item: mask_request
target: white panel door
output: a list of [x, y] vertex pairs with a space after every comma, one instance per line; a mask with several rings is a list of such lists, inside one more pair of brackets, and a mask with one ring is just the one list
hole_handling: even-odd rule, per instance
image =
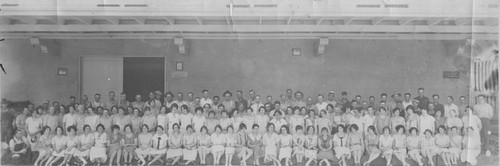
[[93, 57], [83, 57], [82, 60], [82, 95], [87, 95], [90, 101], [94, 101], [94, 96], [97, 92], [101, 94], [101, 101], [106, 102], [108, 101], [108, 91], [115, 91], [116, 96], [115, 99], [119, 99], [119, 95], [123, 90], [123, 58]]

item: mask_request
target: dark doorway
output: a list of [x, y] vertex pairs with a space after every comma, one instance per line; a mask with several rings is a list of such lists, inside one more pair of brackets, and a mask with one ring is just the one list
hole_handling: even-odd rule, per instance
[[141, 93], [143, 101], [148, 100], [148, 96], [149, 92], [159, 90], [164, 93], [164, 80], [165, 74], [164, 70], [165, 68], [164, 57], [125, 57], [123, 63], [124, 70], [123, 71], [123, 87], [124, 91], [127, 95], [127, 100], [132, 102], [135, 101], [135, 96]]

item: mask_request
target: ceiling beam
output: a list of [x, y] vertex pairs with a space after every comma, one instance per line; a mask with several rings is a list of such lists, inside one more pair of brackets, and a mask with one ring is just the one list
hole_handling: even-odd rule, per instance
[[133, 16], [131, 16], [132, 19], [140, 24], [144, 25], [146, 21], [146, 19], [141, 17]]
[[37, 18], [48, 20], [56, 24], [60, 25], [64, 25], [65, 23], [65, 22], [64, 18], [56, 16], [37, 16]]
[[321, 19], [316, 20], [316, 25], [320, 25], [323, 20], [324, 20], [324, 17], [319, 18]]
[[433, 26], [431, 25], [435, 25], [439, 23], [440, 23], [440, 22], [445, 20], [445, 18], [431, 18], [433, 19], [428, 19], [426, 20], [427, 24], [428, 25]]
[[353, 21], [353, 17], [348, 17], [343, 20], [344, 25], [348, 25]]
[[398, 20], [400, 26], [401, 25], [405, 25], [417, 19], [416, 17], [408, 17], [410, 18], [405, 18]]
[[115, 25], [119, 25], [119, 18], [107, 17], [103, 17], [101, 18]]
[[498, 19], [486, 19], [482, 21], [483, 23], [483, 25], [487, 26], [491, 26], [498, 25]]
[[60, 32], [93, 32], [97, 31], [102, 32], [130, 31], [137, 32], [150, 32], [154, 31], [163, 32], [175, 32], [179, 31], [190, 32], [259, 32], [312, 32], [318, 31], [335, 32], [372, 32], [395, 33], [479, 33], [498, 33], [498, 27], [490, 26], [468, 26], [428, 26], [424, 25], [420, 26], [409, 25], [405, 26], [395, 25], [374, 25], [370, 26], [364, 25], [339, 25], [335, 26], [325, 25], [295, 25], [291, 26], [283, 25], [234, 25], [229, 27], [226, 25], [175, 25], [171, 26], [157, 25], [150, 25], [146, 26], [142, 25], [73, 25], [69, 26], [53, 25], [33, 25], [18, 24], [14, 25], [0, 25], [0, 32], [9, 32], [13, 31], [22, 32], [24, 31], [29, 32], [47, 31]]
[[[229, 34], [231, 33], [223, 34], [206, 34], [202, 33], [190, 34], [184, 33], [186, 34], [181, 34], [182, 38], [187, 39], [219, 39], [223, 40], [234, 39], [280, 39], [317, 39], [321, 37], [325, 37], [331, 39], [356, 39], [369, 40], [371, 39], [376, 40], [380, 39], [381, 40], [462, 40], [470, 38], [470, 34], [373, 34], [365, 33], [367, 34], [351, 33], [299, 33], [289, 34], [277, 33], [255, 34]], [[47, 33], [27, 33], [3, 34], [2, 37], [6, 39], [28, 39], [34, 36], [36, 36], [42, 39], [171, 39], [179, 37], [179, 33], [166, 34], [146, 33], [137, 34], [127, 33], [117, 33], [111, 34], [95, 33], [85, 33], [75, 32], [73, 33], [65, 33], [61, 34]], [[488, 40], [497, 41], [497, 36], [486, 34], [478, 34], [473, 36], [477, 40]]]
[[72, 16], [71, 18], [80, 22], [83, 24], [89, 25], [92, 24], [92, 19], [84, 17], [82, 17]]
[[203, 25], [203, 19], [202, 21], [199, 17], [195, 17], [195, 18], [199, 25]]
[[454, 20], [454, 24], [457, 26], [462, 26], [472, 22], [473, 20], [473, 18], [461, 18], [463, 19], [458, 19]]
[[227, 25], [231, 25], [232, 19], [230, 16], [225, 16]]
[[164, 16], [163, 19], [165, 19], [169, 24], [170, 25], [174, 25], [175, 21], [174, 23], [175, 20], [169, 17]]
[[385, 18], [386, 17], [378, 17], [376, 18], [375, 18], [371, 20], [372, 24], [372, 25], [376, 25], [383, 21]]
[[20, 21], [27, 24], [33, 24], [31, 25], [37, 24], [37, 19], [31, 18], [33, 17], [19, 16], [11, 16], [8, 18]]

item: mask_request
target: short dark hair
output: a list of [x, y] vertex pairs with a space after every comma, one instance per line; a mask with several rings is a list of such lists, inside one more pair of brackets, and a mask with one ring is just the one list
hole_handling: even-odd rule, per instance
[[105, 130], [105, 126], [102, 124], [98, 124], [96, 127], [96, 132], [100, 127], [104, 130]]
[[114, 125], [111, 127], [111, 131], [118, 130], [120, 130], [120, 126], [116, 125]]
[[69, 131], [74, 130], [76, 133], [77, 129], [73, 124], [71, 127], [70, 125], [67, 129], [67, 132], [71, 132]]

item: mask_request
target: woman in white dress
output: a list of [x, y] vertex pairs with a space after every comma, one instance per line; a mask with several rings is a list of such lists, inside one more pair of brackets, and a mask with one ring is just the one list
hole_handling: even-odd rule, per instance
[[[454, 127], [451, 127], [450, 141], [450, 145], [449, 152], [450, 152], [451, 164], [456, 165], [457, 165], [457, 160], [461, 159], [460, 158], [460, 154], [462, 150], [462, 135], [461, 137], [458, 133], [458, 129], [456, 126], [452, 126]], [[451, 113], [455, 111], [450, 111], [450, 114], [453, 114]]]
[[[393, 111], [392, 118], [391, 116], [390, 121], [391, 131], [397, 131], [396, 127], [400, 125], [406, 126], [406, 123], [404, 118], [400, 116], [400, 110], [399, 108], [395, 108]], [[397, 132], [394, 132], [393, 135], [397, 134]]]
[[475, 132], [473, 127], [468, 127], [466, 131], [467, 131], [466, 134], [463, 139], [462, 142], [463, 149], [460, 156], [462, 162], [465, 162], [470, 164], [471, 165], [475, 166], [477, 163], [477, 155], [478, 157], [481, 151], [481, 147], [480, 136]]
[[210, 141], [211, 139], [211, 145], [213, 157], [214, 165], [218, 166], [220, 161], [220, 159], [225, 149], [224, 147], [225, 135], [222, 134], [222, 129], [220, 125], [216, 125], [215, 127], [215, 131], [211, 136]]
[[[108, 152], [109, 158], [108, 162], [110, 166], [112, 165], [113, 161], [115, 158], [116, 156], [116, 161], [117, 165], [119, 165], [121, 157], [122, 149], [123, 145], [122, 144], [122, 135], [120, 130], [120, 126], [115, 124], [115, 125], [112, 126], [111, 132], [112, 133], [108, 134]], [[116, 116], [114, 117], [119, 117], [117, 116]]]
[[378, 147], [379, 141], [379, 137], [376, 133], [376, 129], [374, 125], [370, 125], [367, 130], [367, 134], [365, 138], [365, 148], [369, 154], [369, 158], [368, 159], [363, 165], [363, 166], [367, 166], [368, 165], [374, 160], [380, 156], [381, 152], [379, 148]]
[[285, 159], [285, 165], [288, 166], [289, 164], [292, 165], [291, 160], [292, 153], [293, 137], [290, 133], [289, 135], [289, 130], [287, 126], [282, 126], [281, 129], [281, 133], [279, 136], [279, 147], [280, 145], [279, 154], [279, 161]]
[[152, 144], [152, 148], [149, 153], [153, 158], [149, 163], [148, 165], [150, 165], [157, 161], [161, 159], [167, 151], [167, 142], [169, 139], [169, 138], [165, 132], [163, 127], [161, 126], [156, 126], [156, 133], [152, 136], [151, 140]]
[[[167, 154], [166, 156], [167, 160], [172, 158], [173, 160], [172, 165], [173, 165], [177, 164], [180, 159], [181, 158], [183, 153], [182, 144], [183, 139], [179, 129], [180, 125], [176, 123], [172, 125], [172, 132], [168, 138], [168, 145], [169, 147], [167, 151], [166, 149]], [[155, 139], [155, 137], [151, 138], [154, 139]], [[154, 151], [154, 147], [153, 145], [153, 149]], [[177, 104], [172, 104], [175, 105]]]
[[437, 133], [435, 136], [436, 148], [434, 152], [435, 154], [440, 155], [446, 166], [450, 164], [450, 154], [449, 150], [450, 144], [450, 137], [444, 133], [447, 131], [444, 125], [440, 125], [437, 129]]
[[149, 134], [149, 129], [148, 125], [144, 124], [143, 126], [142, 124], [141, 134], [139, 134], [137, 138], [138, 140], [138, 147], [135, 151], [136, 154], [140, 161], [137, 163], [139, 164], [142, 166], [143, 166], [147, 163], [145, 159], [149, 154], [152, 148], [151, 149], [152, 143], [152, 136], [153, 136], [150, 132]]
[[[126, 165], [127, 164], [131, 164], [132, 160], [134, 157], [135, 151], [137, 147], [137, 136], [133, 129], [132, 125], [126, 125], [124, 131], [122, 142], [123, 146], [123, 159]], [[138, 130], [138, 128], [135, 129]]]
[[297, 126], [301, 126], [303, 130], [304, 126], [304, 117], [300, 115], [300, 110], [299, 108], [295, 108], [291, 117], [290, 115], [290, 125], [291, 133], [294, 134], [296, 133], [296, 130]]
[[396, 128], [397, 133], [393, 135], [394, 141], [394, 149], [393, 153], [396, 158], [402, 162], [403, 166], [408, 166], [410, 165], [406, 162], [407, 152], [407, 138], [405, 134], [405, 129], [404, 125], [397, 125]]
[[79, 140], [77, 136], [76, 135], [77, 130], [76, 127], [72, 126], [69, 126], [67, 132], [68, 130], [68, 133], [66, 137], [66, 148], [64, 157], [63, 162], [59, 165], [65, 165], [69, 166], [69, 164], [68, 164], [73, 157], [74, 154], [77, 149], [77, 145], [79, 144]]
[[163, 128], [167, 128], [168, 124], [167, 123], [167, 107], [164, 105], [160, 107], [160, 112], [157, 117], [157, 126], [162, 126]]
[[315, 130], [314, 126], [308, 126], [307, 128], [307, 132], [305, 144], [305, 157], [307, 160], [306, 164], [304, 165], [306, 166], [310, 165], [311, 162], [316, 162], [317, 156], [318, 146], [317, 148], [318, 142], [317, 135], [315, 134]]
[[[245, 113], [243, 113], [242, 118], [243, 118], [243, 122], [241, 123], [244, 123], [247, 128], [251, 128], [256, 122], [256, 119], [253, 114], [253, 110], [251, 108], [247, 108]], [[247, 130], [247, 134], [253, 130], [249, 129]]]
[[421, 151], [421, 147], [420, 145], [422, 140], [420, 136], [418, 136], [418, 129], [415, 127], [411, 127], [409, 130], [410, 135], [407, 138], [406, 143], [407, 141], [408, 154], [412, 160], [413, 159], [415, 161], [421, 166], [423, 165], [422, 160], [422, 156], [420, 155]]
[[187, 165], [191, 163], [194, 163], [197, 157], [197, 148], [196, 146], [197, 142], [197, 138], [193, 132], [193, 128], [191, 124], [186, 127], [187, 131], [186, 133], [183, 137], [183, 148], [184, 146], [183, 153], [183, 160], [187, 160], [188, 161], [184, 164]]
[[53, 150], [52, 155], [48, 160], [46, 166], [50, 166], [52, 165], [59, 160], [64, 157], [66, 148], [66, 136], [63, 135], [63, 128], [59, 126], [59, 127], [56, 128], [56, 134], [52, 139], [52, 144]]
[[157, 118], [154, 114], [152, 110], [148, 107], [145, 107], [144, 110], [144, 115], [142, 117], [142, 121], [143, 127], [145, 124], [148, 128], [149, 129], [154, 129], [155, 126], [157, 126]]
[[193, 129], [195, 133], [200, 133], [201, 131], [201, 129], [204, 125], [206, 118], [203, 114], [203, 109], [202, 107], [198, 107], [196, 108], [195, 109], [195, 113], [196, 113], [192, 118]]
[[227, 132], [225, 135], [225, 165], [227, 166], [231, 165], [233, 157], [233, 156], [235, 153], [235, 148], [237, 141], [237, 133], [234, 133], [234, 129], [231, 125], [227, 127]]
[[392, 165], [391, 162], [392, 161], [393, 149], [394, 138], [390, 135], [390, 127], [387, 126], [383, 128], [383, 136], [382, 134], [379, 138], [379, 148], [382, 152], [382, 158], [385, 158], [386, 160], [386, 165], [388, 166]]
[[181, 134], [182, 133], [186, 133], [188, 124], [189, 125], [192, 125], [193, 115], [192, 113], [189, 113], [187, 105], [182, 105], [181, 108], [181, 112], [178, 117], [179, 117], [180, 127]]
[[274, 134], [275, 128], [275, 127], [273, 123], [269, 123], [267, 126], [267, 132], [262, 136], [264, 148], [264, 150], [265, 158], [264, 156], [265, 161], [273, 161], [273, 165], [281, 165], [277, 157], [279, 138], [277, 134], [275, 132]]
[[334, 135], [332, 139], [333, 143], [333, 148], [335, 152], [336, 157], [339, 159], [339, 163], [337, 164], [341, 165], [341, 164], [345, 166], [347, 164], [346, 162], [346, 158], [348, 159], [350, 155], [350, 151], [351, 151], [348, 147], [348, 137], [347, 132], [346, 134], [347, 129], [343, 124], [339, 124], [337, 127], [337, 131], [339, 131], [335, 134]]
[[305, 148], [304, 148], [306, 137], [304, 134], [304, 131], [302, 126], [298, 126], [295, 128], [295, 132], [293, 136], [293, 156], [294, 154], [297, 162], [297, 164], [302, 164], [304, 156]]
[[255, 114], [255, 124], [258, 124], [259, 126], [259, 132], [262, 134], [266, 132], [266, 127], [269, 122], [270, 121], [269, 116], [266, 115], [265, 112], [266, 111], [264, 106], [260, 106], [262, 107], [258, 108], [258, 112], [256, 116]]
[[51, 146], [52, 146], [52, 136], [53, 138], [52, 130], [50, 127], [46, 126], [42, 129], [40, 138], [38, 139], [41, 143], [41, 146], [39, 150], [39, 154], [35, 162], [34, 163], [35, 166], [40, 165], [42, 165], [42, 163], [49, 159], [52, 154], [53, 150]]
[[87, 164], [86, 158], [88, 158], [90, 150], [94, 143], [94, 136], [91, 132], [91, 128], [90, 125], [85, 125], [83, 134], [79, 136], [79, 142], [78, 149], [75, 151], [74, 156], [78, 157], [84, 165]]
[[421, 155], [422, 153], [423, 157], [427, 157], [429, 165], [434, 166], [433, 157], [435, 155], [434, 152], [435, 147], [436, 149], [435, 143], [435, 139], [430, 129], [428, 129], [424, 131], [424, 136], [422, 137], [421, 144]]
[[253, 165], [260, 165], [259, 161], [260, 159], [260, 158], [264, 157], [264, 151], [262, 145], [262, 136], [260, 133], [260, 127], [258, 124], [254, 124], [252, 127], [252, 133], [251, 131], [248, 135], [249, 140], [248, 144], [249, 148], [251, 148], [253, 152]]
[[91, 162], [96, 163], [99, 165], [105, 163], [107, 160], [106, 148], [108, 143], [107, 136], [108, 135], [104, 132], [105, 130], [104, 125], [100, 124], [96, 127], [97, 132], [94, 135], [94, 145], [90, 150], [90, 152], [89, 157]]
[[349, 147], [351, 153], [354, 158], [354, 161], [356, 165], [361, 165], [360, 163], [364, 150], [364, 146], [363, 135], [359, 130], [361, 129], [355, 124], [353, 124], [349, 126], [350, 132], [347, 140], [349, 141], [347, 143]]
[[[418, 129], [420, 126], [420, 116], [417, 114], [416, 114], [414, 109], [413, 106], [410, 106], [406, 108], [408, 116], [406, 122], [406, 128], [410, 128], [408, 129], [415, 128], [418, 130]], [[418, 133], [417, 134], [418, 136]]]
[[206, 126], [202, 126], [200, 130], [200, 134], [197, 137], [197, 142], [198, 152], [200, 159], [200, 163], [201, 165], [205, 165], [206, 163], [206, 157], [210, 152], [210, 145], [211, 141], [210, 139], [210, 135], [208, 135], [208, 130]]

